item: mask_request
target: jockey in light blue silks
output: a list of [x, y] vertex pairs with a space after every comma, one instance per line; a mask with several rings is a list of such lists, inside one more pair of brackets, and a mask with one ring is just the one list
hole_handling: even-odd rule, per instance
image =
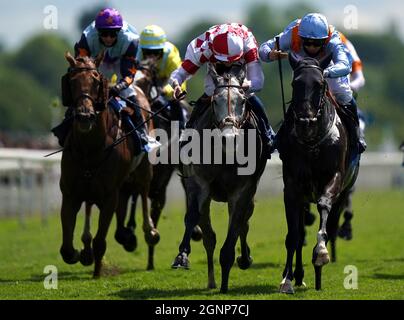
[[326, 17], [318, 13], [309, 13], [302, 18], [294, 21], [287, 26], [283, 32], [279, 34], [279, 49], [276, 45], [276, 37], [267, 41], [260, 46], [259, 53], [261, 60], [265, 62], [271, 62], [280, 58], [287, 58], [287, 52], [294, 52], [302, 57], [320, 58], [328, 54], [332, 53], [332, 61], [329, 66], [325, 69], [323, 74], [326, 79], [331, 92], [339, 103], [355, 120], [348, 123], [350, 127], [348, 129], [353, 138], [357, 142], [359, 154], [366, 149], [366, 144], [364, 140], [359, 138], [358, 125], [358, 116], [357, 105], [351, 90], [348, 76], [351, 71], [352, 58], [342, 42], [339, 34], [334, 27], [328, 24]]
[[[109, 90], [110, 97], [121, 96], [128, 99], [137, 104], [135, 88], [132, 85], [136, 70], [136, 57], [138, 48], [139, 36], [135, 28], [123, 20], [122, 16], [116, 9], [110, 8], [105, 8], [99, 12], [94, 21], [83, 31], [81, 38], [75, 45], [75, 57], [82, 57], [87, 56], [95, 58], [98, 54], [104, 50], [105, 54], [99, 69], [103, 76], [111, 79], [114, 74], [118, 76], [119, 81]], [[139, 128], [133, 132], [133, 136], [136, 148], [136, 153], [147, 149], [149, 138], [146, 133], [145, 125], [140, 125], [143, 121], [139, 107], [128, 106], [134, 108], [135, 120], [135, 125], [127, 113], [122, 113], [124, 122], [133, 130], [137, 125]], [[64, 123], [52, 130], [59, 139], [62, 145], [71, 125], [64, 126], [68, 130], [58, 130], [58, 127], [63, 126], [67, 122], [71, 122], [67, 117], [69, 111], [68, 109]], [[122, 107], [116, 99], [111, 99], [109, 105], [119, 112]]]

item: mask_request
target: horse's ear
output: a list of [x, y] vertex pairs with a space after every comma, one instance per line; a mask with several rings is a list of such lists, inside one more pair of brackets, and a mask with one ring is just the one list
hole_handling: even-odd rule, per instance
[[326, 56], [319, 60], [319, 65], [323, 70], [326, 69], [329, 65], [332, 59], [332, 52], [330, 52], [330, 53], [326, 55]]
[[288, 56], [289, 62], [293, 70], [295, 70], [297, 67], [301, 59], [300, 59], [298, 55], [293, 52], [290, 52]]
[[71, 67], [74, 67], [76, 65], [76, 61], [74, 57], [71, 55], [69, 51], [66, 51], [65, 53], [65, 57], [66, 59], [69, 63]]
[[105, 50], [102, 50], [97, 56], [95, 59], [95, 64], [97, 68], [98, 68], [102, 61], [103, 61], [105, 54]]

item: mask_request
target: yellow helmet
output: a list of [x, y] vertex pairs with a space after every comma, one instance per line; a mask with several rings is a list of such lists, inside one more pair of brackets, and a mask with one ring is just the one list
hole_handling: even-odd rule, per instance
[[145, 27], [141, 33], [140, 38], [140, 48], [143, 49], [152, 49], [150, 50], [164, 49], [167, 38], [165, 33], [163, 29], [160, 27], [156, 25], [150, 25]]

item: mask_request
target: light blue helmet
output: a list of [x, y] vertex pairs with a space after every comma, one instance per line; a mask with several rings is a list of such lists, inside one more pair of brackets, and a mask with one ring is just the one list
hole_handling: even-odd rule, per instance
[[304, 16], [301, 20], [298, 33], [300, 37], [312, 39], [324, 39], [328, 38], [329, 32], [329, 26], [326, 18], [324, 15], [317, 13], [309, 13]]

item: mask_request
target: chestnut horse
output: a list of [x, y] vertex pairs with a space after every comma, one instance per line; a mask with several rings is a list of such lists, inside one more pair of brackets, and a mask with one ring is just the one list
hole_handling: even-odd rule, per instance
[[[166, 202], [166, 194], [167, 188], [174, 171], [178, 168], [176, 164], [172, 164], [169, 158], [169, 163], [165, 164], [159, 163], [153, 166], [153, 177], [150, 185], [148, 197], [151, 202], [151, 217], [156, 228], [158, 223]], [[157, 68], [158, 60], [149, 58], [142, 61], [137, 68], [141, 73], [141, 77], [137, 79], [136, 84], [143, 92], [151, 105], [151, 110], [155, 112], [169, 102], [165, 100], [162, 95], [161, 84], [157, 76], [158, 71]], [[114, 234], [118, 243], [122, 244], [126, 251], [131, 252], [135, 250], [137, 246], [137, 239], [135, 235], [136, 221], [135, 222], [136, 204], [139, 193], [135, 191], [132, 195], [132, 199], [129, 218], [125, 228], [124, 214], [127, 210], [122, 210], [122, 215], [118, 221], [118, 227], [121, 232]], [[172, 144], [178, 143], [179, 136], [179, 132], [171, 132], [171, 121], [178, 120], [178, 115], [173, 114], [173, 108], [166, 108], [162, 113], [153, 118], [153, 124], [155, 128], [162, 129], [167, 132], [169, 139], [168, 143], [160, 148], [167, 148], [166, 151], [170, 158]], [[154, 245], [148, 245], [148, 255], [147, 270], [154, 270]], [[192, 234], [193, 240], [200, 240], [202, 236], [199, 226], [196, 226]], [[180, 178], [184, 189], [184, 179]], [[128, 200], [129, 193], [126, 198]]]
[[[112, 148], [111, 146], [122, 134], [119, 117], [108, 105], [108, 81], [99, 73], [98, 68], [105, 55], [101, 54], [94, 60], [88, 57], [74, 58], [69, 52], [65, 56], [70, 65], [68, 72], [62, 79], [62, 92], [63, 104], [71, 106], [73, 117], [73, 126], [67, 137], [62, 157], [60, 186], [62, 194], [62, 201], [61, 216], [63, 236], [63, 241], [60, 252], [66, 263], [73, 264], [79, 261], [84, 265], [91, 265], [95, 259], [95, 264], [93, 276], [97, 278], [101, 275], [102, 259], [106, 250], [106, 237], [113, 214], [117, 207], [120, 189], [123, 183], [128, 177], [133, 162], [136, 161], [134, 145], [131, 139], [126, 139]], [[77, 214], [83, 202], [87, 203], [85, 228], [82, 237], [84, 248], [80, 252], [73, 247], [73, 237]], [[100, 210], [98, 229], [93, 240], [91, 236], [89, 222], [91, 204], [95, 204]], [[144, 230], [152, 238], [157, 234], [148, 211], [144, 218]]]

